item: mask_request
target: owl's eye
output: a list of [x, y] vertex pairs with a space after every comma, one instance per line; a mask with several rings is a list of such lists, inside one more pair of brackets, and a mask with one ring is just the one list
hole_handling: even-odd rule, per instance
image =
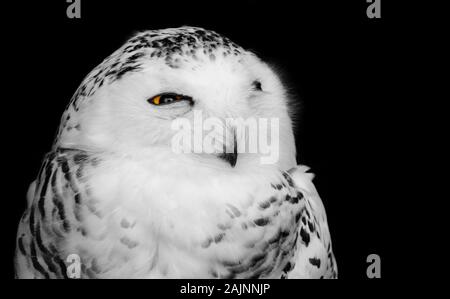
[[163, 93], [165, 94], [160, 94], [153, 97], [148, 100], [149, 103], [157, 106], [166, 105], [182, 101], [188, 101], [192, 104], [192, 99], [191, 97], [173, 93]]
[[258, 80], [256, 80], [252, 82], [252, 88], [256, 91], [262, 91], [262, 85], [260, 81]]

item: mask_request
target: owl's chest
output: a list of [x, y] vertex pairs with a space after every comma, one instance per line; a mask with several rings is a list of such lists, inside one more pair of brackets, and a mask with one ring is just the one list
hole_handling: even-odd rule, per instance
[[114, 176], [108, 173], [108, 178], [97, 177], [103, 182], [103, 189], [93, 190], [93, 194], [99, 199], [97, 205], [105, 217], [104, 222], [109, 224], [103, 242], [111, 245], [108, 252], [110, 256], [109, 261], [114, 261], [122, 266], [111, 267], [117, 272], [138, 277], [225, 277], [233, 273], [243, 273], [246, 268], [263, 269], [268, 273], [280, 264], [274, 262], [281, 253], [279, 246], [293, 240], [295, 233], [294, 210], [284, 205], [285, 195], [273, 189], [270, 183], [247, 178], [216, 176], [200, 176], [192, 177], [173, 174], [153, 173], [135, 169], [124, 169]]

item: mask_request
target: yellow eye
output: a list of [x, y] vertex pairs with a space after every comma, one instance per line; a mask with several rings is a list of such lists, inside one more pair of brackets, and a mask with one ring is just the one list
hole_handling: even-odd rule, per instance
[[148, 102], [154, 105], [158, 106], [162, 105], [166, 105], [177, 102], [184, 101], [189, 101], [191, 105], [192, 103], [193, 105], [193, 101], [191, 97], [186, 96], [173, 93], [165, 93], [153, 97], [148, 100]]
[[153, 104], [158, 105], [160, 104], [160, 100], [161, 96], [157, 96], [152, 99]]

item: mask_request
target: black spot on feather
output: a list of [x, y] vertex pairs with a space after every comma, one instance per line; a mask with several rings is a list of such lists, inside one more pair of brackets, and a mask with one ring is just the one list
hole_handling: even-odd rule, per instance
[[320, 268], [321, 263], [320, 259], [316, 258], [309, 258], [310, 265], [311, 263], [312, 265], [318, 267], [316, 268]]
[[263, 226], [267, 225], [270, 221], [270, 219], [266, 217], [262, 217], [264, 218], [261, 218], [254, 220], [254, 223], [259, 226]]
[[306, 230], [302, 227], [300, 230], [300, 236], [303, 242], [306, 246], [308, 246], [310, 242], [310, 236], [308, 232], [306, 232]]

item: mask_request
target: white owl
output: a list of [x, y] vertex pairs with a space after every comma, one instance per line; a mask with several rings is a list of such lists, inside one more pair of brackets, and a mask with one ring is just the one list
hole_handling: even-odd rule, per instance
[[[91, 72], [81, 84], [63, 115], [61, 125], [52, 150], [45, 158], [37, 179], [31, 185], [28, 192], [28, 207], [19, 224], [15, 262], [17, 278], [67, 278], [67, 256], [79, 256], [81, 278], [335, 278], [337, 273], [324, 207], [312, 183], [306, 167], [296, 165], [296, 151], [286, 92], [276, 73], [255, 55], [214, 32], [192, 27], [146, 31], [135, 35]], [[203, 118], [267, 118], [279, 120], [279, 160], [273, 164], [261, 164], [261, 153], [215, 152], [210, 154], [193, 152], [175, 153], [171, 147], [175, 131], [170, 127], [175, 119], [193, 120], [194, 110], [202, 111]], [[224, 144], [236, 139], [234, 128], [229, 128], [233, 136], [225, 139]]]

